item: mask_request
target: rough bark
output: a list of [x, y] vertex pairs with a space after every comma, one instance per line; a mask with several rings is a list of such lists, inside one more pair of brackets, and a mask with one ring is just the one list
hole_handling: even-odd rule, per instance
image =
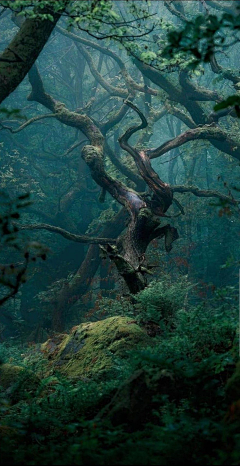
[[[52, 15], [52, 21], [49, 19], [41, 19], [41, 17], [31, 18], [26, 19], [13, 39], [1, 55], [0, 60], [0, 103], [12, 92], [14, 91], [28, 73], [47, 41], [61, 15], [61, 10], [57, 13], [52, 11], [50, 1], [49, 8], [40, 9], [40, 14], [48, 13]], [[65, 1], [66, 6], [69, 1]]]

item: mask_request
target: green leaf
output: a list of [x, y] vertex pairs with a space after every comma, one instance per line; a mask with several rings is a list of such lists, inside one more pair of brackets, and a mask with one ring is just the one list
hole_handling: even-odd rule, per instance
[[[216, 111], [221, 110], [227, 108], [231, 106], [235, 106], [235, 108], [239, 106], [240, 106], [240, 96], [235, 94], [235, 95], [230, 96], [226, 99], [219, 103], [214, 106], [214, 110]], [[237, 109], [236, 110], [237, 112]]]

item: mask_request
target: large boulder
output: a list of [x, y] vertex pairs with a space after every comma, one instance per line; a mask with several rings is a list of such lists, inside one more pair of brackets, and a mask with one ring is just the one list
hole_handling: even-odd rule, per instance
[[146, 347], [152, 345], [152, 340], [144, 330], [132, 320], [128, 317], [117, 316], [96, 322], [90, 322], [74, 327], [69, 335], [59, 335], [55, 338], [47, 340], [41, 347], [42, 351], [49, 360], [48, 375], [57, 371], [68, 377], [76, 379], [96, 379], [111, 378], [119, 372], [127, 359], [128, 351], [141, 347]]

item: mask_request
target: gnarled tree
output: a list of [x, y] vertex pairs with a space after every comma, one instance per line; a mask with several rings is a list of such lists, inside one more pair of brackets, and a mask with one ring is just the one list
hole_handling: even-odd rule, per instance
[[[41, 73], [35, 64], [29, 72], [31, 91], [28, 97], [29, 105], [41, 104], [49, 113], [30, 116], [28, 121], [16, 127], [16, 122], [1, 121], [1, 129], [13, 138], [16, 133], [26, 134], [35, 124], [52, 125], [55, 120], [63, 126], [75, 130], [74, 139], [60, 156], [46, 150], [46, 141], [42, 141], [44, 160], [51, 166], [53, 160], [64, 162], [69, 172], [74, 169], [77, 174], [55, 201], [56, 211], [54, 215], [42, 208], [34, 224], [26, 223], [23, 228], [33, 230], [42, 229], [59, 234], [74, 242], [93, 243], [71, 279], [64, 284], [54, 302], [54, 328], [59, 329], [63, 326], [64, 316], [70, 306], [85, 292], [98, 268], [100, 261], [99, 252], [96, 243], [100, 245], [103, 253], [111, 259], [133, 295], [143, 289], [147, 283], [146, 278], [151, 269], [145, 254], [150, 243], [157, 238], [165, 238], [165, 251], [170, 252], [173, 243], [178, 237], [178, 231], [171, 218], [185, 213], [175, 194], [191, 193], [199, 197], [213, 197], [230, 206], [238, 205], [231, 192], [225, 193], [199, 186], [193, 181], [196, 164], [196, 156], [192, 154], [192, 161], [185, 161], [183, 152], [191, 141], [208, 141], [210, 146], [233, 159], [240, 160], [240, 146], [235, 127], [238, 123], [234, 111], [213, 113], [211, 104], [222, 100], [221, 90], [210, 89], [197, 82], [197, 78], [182, 64], [161, 62], [161, 55], [142, 56], [141, 49], [144, 45], [140, 38], [136, 48], [131, 31], [128, 38], [126, 30], [123, 38], [114, 36], [127, 49], [132, 61], [127, 64], [124, 50], [118, 53], [116, 45], [110, 47], [73, 28], [70, 33], [62, 24], [56, 28], [59, 41], [63, 40], [66, 61], [69, 54], [73, 60], [63, 65], [60, 57], [58, 67], [50, 57], [47, 69], [41, 64]], [[100, 202], [104, 200], [107, 191], [122, 207], [111, 220], [99, 225], [99, 232], [93, 236], [79, 230], [68, 212], [83, 192], [95, 196], [93, 184], [89, 189], [86, 183], [87, 172], [101, 189]], [[174, 159], [181, 159], [186, 173], [186, 184], [178, 184], [174, 172], [174, 162], [169, 164], [169, 179], [160, 176], [154, 162], [170, 152]], [[170, 1], [165, 3], [163, 15], [166, 20], [172, 15], [180, 21], [185, 20], [187, 7], [181, 4], [181, 8], [175, 8]], [[29, 154], [32, 170], [36, 175], [42, 191], [47, 195], [46, 181], [49, 175], [40, 168], [40, 164]], [[153, 50], [161, 49], [161, 37], [153, 35], [152, 30], [147, 36]], [[151, 138], [163, 121], [162, 128], [156, 149], [151, 147]], [[224, 78], [235, 86], [239, 85], [239, 77], [233, 72], [225, 74]], [[213, 58], [211, 76], [220, 72], [217, 57]], [[116, 2], [113, 7], [123, 15], [125, 6]], [[95, 85], [91, 93], [84, 81], [85, 76]], [[172, 135], [168, 141], [164, 136], [166, 122]], [[58, 86], [63, 91], [64, 99], [59, 100]], [[178, 215], [169, 208], [174, 204], [179, 209]], [[160, 14], [163, 2], [156, 2]], [[128, 117], [134, 115], [134, 124], [129, 123]], [[140, 118], [141, 124], [135, 123], [135, 118]], [[44, 219], [44, 224], [38, 221], [39, 216]], [[128, 21], [122, 21], [127, 29]]]

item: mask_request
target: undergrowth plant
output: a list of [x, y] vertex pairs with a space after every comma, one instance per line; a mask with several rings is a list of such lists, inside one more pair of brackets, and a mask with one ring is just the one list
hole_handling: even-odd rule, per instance
[[[129, 309], [127, 314], [144, 326], [149, 320], [160, 327], [160, 333], [152, 339], [152, 347], [129, 351], [129, 365], [122, 368], [113, 380], [86, 380], [70, 381], [57, 372], [52, 376], [43, 378], [41, 370], [42, 360], [37, 364], [33, 348], [29, 348], [29, 359], [26, 355], [21, 364], [26, 365], [40, 375], [41, 380], [34, 391], [30, 391], [17, 402], [9, 398], [7, 393], [2, 390], [0, 401], [0, 446], [2, 461], [16, 465], [23, 464], [123, 465], [194, 464], [240, 464], [237, 403], [227, 395], [226, 386], [235, 369], [235, 364], [238, 359], [237, 342], [237, 305], [235, 288], [216, 290], [208, 302], [202, 301], [200, 305], [191, 304], [191, 285], [184, 279], [175, 284], [156, 282], [137, 295], [135, 301], [115, 301], [119, 313]], [[109, 414], [111, 405], [122, 412], [121, 422], [114, 421]], [[134, 418], [142, 409], [146, 410], [147, 422], [134, 424]], [[9, 361], [11, 349], [2, 345], [5, 362]]]

